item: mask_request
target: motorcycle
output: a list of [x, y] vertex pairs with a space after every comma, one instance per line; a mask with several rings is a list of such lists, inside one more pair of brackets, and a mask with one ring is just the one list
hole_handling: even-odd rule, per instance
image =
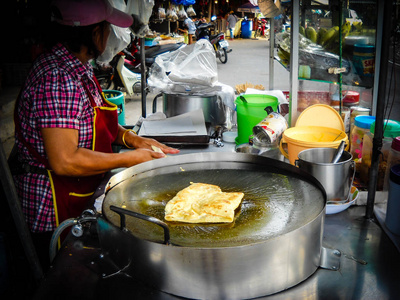
[[254, 38], [257, 38], [262, 36], [269, 40], [269, 26], [268, 21], [264, 19], [259, 19], [261, 20], [257, 20], [257, 30], [255, 31]]
[[[225, 39], [224, 33], [218, 33], [214, 35], [211, 35], [211, 29], [215, 28], [215, 23], [197, 23], [196, 28], [195, 35], [197, 40], [202, 39], [206, 39], [212, 44], [216, 54], [216, 56], [224, 65], [228, 60], [227, 54], [233, 50], [228, 48], [229, 44]], [[211, 20], [214, 21], [217, 17], [212, 17]]]
[[[141, 84], [141, 71], [142, 65], [137, 37], [133, 39], [129, 46], [117, 54], [108, 65], [102, 65], [94, 61], [94, 73], [103, 90], [108, 89], [125, 91], [129, 95], [140, 94], [142, 89]], [[156, 45], [145, 49], [145, 75], [147, 79], [147, 73], [149, 69], [153, 64], [157, 56], [165, 53], [174, 51], [184, 46], [184, 43], [175, 43], [177, 44]], [[147, 87], [145, 90], [147, 95]]]

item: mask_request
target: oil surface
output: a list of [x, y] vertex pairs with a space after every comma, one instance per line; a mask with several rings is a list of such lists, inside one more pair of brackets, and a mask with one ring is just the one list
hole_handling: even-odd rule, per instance
[[[159, 174], [151, 172], [147, 174], [141, 174], [114, 187], [106, 196], [103, 207], [103, 213], [114, 225], [119, 226], [119, 215], [109, 210], [109, 206], [113, 205], [154, 217], [168, 224], [172, 243], [178, 245], [196, 247], [221, 247], [236, 246], [260, 242], [291, 231], [311, 221], [320, 213], [324, 206], [322, 192], [312, 185], [297, 178], [263, 171], [227, 169], [207, 170], [186, 170], [184, 166], [180, 171], [167, 174]], [[164, 211], [166, 203], [174, 197], [178, 191], [190, 185], [191, 181], [217, 185], [225, 192], [244, 192], [242, 203], [236, 213], [234, 222], [227, 224], [190, 224], [169, 222], [164, 219]], [[157, 242], [163, 242], [163, 231], [159, 226], [127, 215], [126, 220], [128, 229], [137, 237]]]

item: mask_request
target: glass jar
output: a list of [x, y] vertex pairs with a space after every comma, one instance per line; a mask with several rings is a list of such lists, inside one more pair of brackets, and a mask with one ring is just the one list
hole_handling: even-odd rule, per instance
[[364, 115], [368, 116], [370, 114], [370, 110], [371, 109], [358, 106], [352, 106], [350, 109], [350, 133], [354, 127], [355, 117], [360, 115]]
[[357, 116], [356, 118], [355, 116], [355, 121], [354, 126], [351, 132], [350, 139], [351, 146], [350, 147], [350, 153], [352, 154], [353, 158], [353, 159], [356, 163], [356, 167], [357, 169], [357, 164], [361, 162], [362, 157], [363, 139], [365, 134], [369, 132], [371, 124], [375, 121], [375, 117], [371, 116]]
[[[394, 138], [400, 135], [400, 122], [391, 120], [384, 120], [384, 133], [382, 141], [381, 155], [379, 157], [378, 179], [377, 188], [378, 191], [382, 191], [383, 189], [385, 175], [387, 167], [388, 159], [391, 148]], [[369, 171], [371, 167], [372, 156], [373, 140], [375, 128], [375, 121], [371, 125], [370, 132], [364, 135], [363, 141], [362, 156], [361, 164], [358, 169], [359, 171], [359, 176], [362, 182], [368, 183], [369, 177]]]

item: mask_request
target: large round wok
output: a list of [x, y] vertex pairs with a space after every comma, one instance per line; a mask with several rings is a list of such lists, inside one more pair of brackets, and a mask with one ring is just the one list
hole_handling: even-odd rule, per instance
[[[315, 178], [288, 164], [264, 157], [237, 153], [197, 153], [170, 157], [135, 166], [117, 174], [108, 183], [102, 209], [103, 217], [98, 218], [98, 228], [101, 245], [118, 268], [149, 285], [169, 293], [189, 298], [210, 299], [245, 299], [271, 294], [288, 288], [302, 281], [314, 273], [320, 264], [322, 236], [326, 197], [325, 191]], [[164, 218], [164, 206], [180, 190], [188, 186], [192, 181], [219, 185], [224, 192], [243, 191], [245, 196], [237, 212], [233, 223], [200, 225], [166, 222]], [[142, 220], [142, 215], [149, 216], [151, 219]]]

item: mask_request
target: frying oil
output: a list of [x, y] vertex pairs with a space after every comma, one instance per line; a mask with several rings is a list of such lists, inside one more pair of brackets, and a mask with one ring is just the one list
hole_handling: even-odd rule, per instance
[[[217, 169], [213, 170], [189, 171], [174, 173], [170, 176], [158, 175], [147, 178], [139, 179], [134, 183], [130, 182], [129, 187], [121, 185], [116, 187], [126, 192], [130, 197], [123, 202], [127, 209], [154, 217], [167, 223], [170, 229], [171, 242], [176, 245], [198, 247], [219, 247], [236, 246], [260, 242], [285, 233], [297, 228], [312, 219], [322, 210], [323, 206], [318, 208], [307, 205], [313, 192], [319, 192], [311, 185], [299, 179], [284, 175], [258, 170]], [[244, 192], [244, 197], [240, 206], [236, 211], [235, 218], [232, 223], [208, 224], [194, 224], [170, 222], [164, 220], [164, 211], [166, 203], [174, 197], [178, 191], [190, 185], [190, 182], [198, 182], [218, 185], [223, 192]], [[163, 231], [159, 226], [127, 215], [127, 228], [137, 237], [156, 242], [163, 242]], [[110, 221], [119, 227], [119, 220], [117, 216]], [[236, 178], [240, 173], [241, 179], [232, 184], [232, 178]]]

